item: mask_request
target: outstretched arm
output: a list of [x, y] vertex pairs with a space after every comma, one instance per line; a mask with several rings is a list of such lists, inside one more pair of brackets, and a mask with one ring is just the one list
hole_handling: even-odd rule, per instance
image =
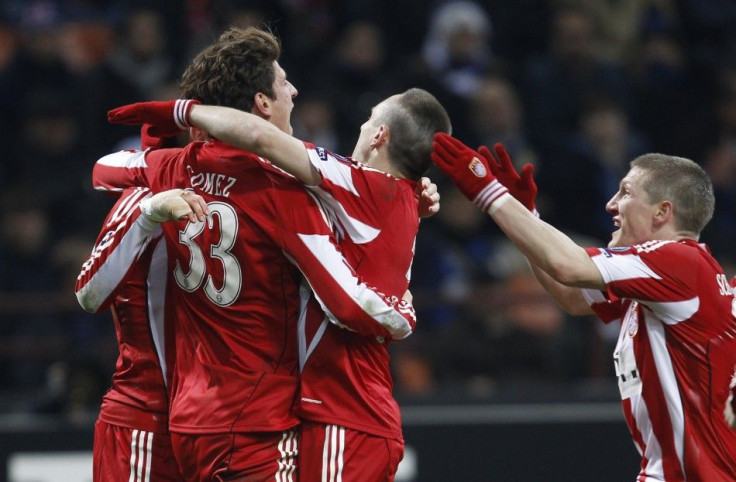
[[537, 217], [509, 194], [507, 189], [496, 179], [487, 160], [458, 140], [445, 134], [435, 134], [432, 158], [437, 165], [473, 203], [490, 215], [516, 247], [526, 256], [530, 263], [544, 271], [555, 281], [569, 287], [605, 289], [605, 284], [599, 271], [584, 249], [576, 244], [566, 235]]

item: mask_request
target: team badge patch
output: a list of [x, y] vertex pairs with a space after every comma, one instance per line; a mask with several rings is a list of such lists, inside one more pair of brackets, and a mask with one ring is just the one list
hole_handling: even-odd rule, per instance
[[477, 177], [481, 178], [486, 177], [487, 171], [484, 164], [476, 157], [474, 157], [468, 166], [471, 171]]

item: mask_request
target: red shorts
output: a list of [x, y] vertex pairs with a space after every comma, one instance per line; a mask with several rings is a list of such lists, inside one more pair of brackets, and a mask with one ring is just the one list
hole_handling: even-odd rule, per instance
[[334, 425], [306, 422], [302, 422], [300, 435], [299, 466], [299, 481], [304, 482], [336, 481], [365, 482], [374, 482], [393, 481], [400, 461], [403, 457], [404, 445], [399, 441], [376, 436]]
[[218, 481], [259, 482], [264, 481], [295, 482], [297, 475], [297, 428], [281, 432], [216, 434], [191, 434], [171, 433], [171, 439], [175, 455], [185, 480], [207, 482]]
[[182, 481], [173, 453], [169, 433], [156, 433], [113, 425], [97, 420], [95, 424], [93, 450], [93, 481], [98, 482], [130, 482], [167, 481]]

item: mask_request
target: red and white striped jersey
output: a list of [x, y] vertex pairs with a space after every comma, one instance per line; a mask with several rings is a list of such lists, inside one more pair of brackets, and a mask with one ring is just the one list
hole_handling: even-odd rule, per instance
[[165, 318], [171, 314], [166, 310], [166, 248], [159, 225], [145, 219], [138, 208], [139, 202], [151, 195], [147, 188], [131, 188], [125, 190], [106, 218], [90, 257], [84, 264], [77, 280], [75, 290], [80, 304], [88, 311], [97, 312], [110, 307], [112, 311], [119, 351], [110, 389], [103, 397], [99, 418], [106, 423], [151, 432], [164, 433], [168, 431], [168, 397], [165, 378], [173, 360], [171, 321]]
[[303, 302], [299, 292], [301, 270], [325, 308], [350, 329], [388, 338], [402, 338], [412, 331], [415, 320], [361, 282], [343, 259], [321, 208], [297, 181], [264, 164], [261, 159], [217, 141], [193, 143], [182, 149], [162, 149], [143, 153], [125, 151], [100, 158], [92, 174], [96, 187], [104, 189], [143, 184], [155, 191], [191, 185], [206, 200], [210, 214], [205, 222], [162, 225], [168, 250], [176, 313], [176, 358], [169, 423], [172, 432], [203, 433], [278, 431], [297, 425], [298, 420], [290, 409], [297, 391], [297, 319]]
[[[408, 287], [415, 240], [419, 223], [417, 210], [418, 197], [414, 192], [416, 182], [396, 178], [386, 173], [335, 155], [323, 149], [307, 144], [310, 160], [323, 176], [320, 185], [308, 188], [322, 200], [334, 225], [345, 257], [363, 280], [395, 300], [400, 300]], [[306, 320], [300, 327], [300, 361], [302, 365], [301, 386], [297, 413], [305, 420], [348, 427], [362, 432], [403, 441], [399, 406], [393, 397], [386, 338], [364, 333], [356, 334], [329, 323], [313, 304], [308, 310]]]
[[626, 420], [642, 459], [639, 481], [663, 480], [672, 481], [698, 480], [707, 481], [736, 480], [736, 432], [730, 431], [724, 420], [723, 412], [736, 355], [736, 303], [725, 275], [706, 247], [693, 240], [653, 241], [627, 248], [588, 249], [589, 254], [601, 273], [606, 284], [606, 293], [583, 289], [584, 296], [604, 321], [621, 321], [621, 333], [613, 356]]

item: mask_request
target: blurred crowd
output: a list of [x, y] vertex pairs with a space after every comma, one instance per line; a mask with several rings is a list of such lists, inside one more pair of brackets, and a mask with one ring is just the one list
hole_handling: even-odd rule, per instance
[[[229, 26], [267, 26], [283, 40], [282, 64], [299, 92], [292, 118], [296, 136], [348, 156], [356, 133], [376, 102], [415, 85], [434, 93], [451, 114], [454, 135], [472, 146], [503, 142], [517, 165], [533, 162], [540, 191], [538, 206], [541, 216], [585, 245], [606, 245], [614, 225], [604, 208], [633, 157], [651, 151], [690, 157], [711, 173], [716, 191], [716, 215], [702, 236], [729, 273], [736, 274], [736, 255], [729, 240], [736, 239], [736, 4], [730, 0], [501, 0], [466, 1], [388, 0], [1, 0], [0, 5], [0, 142], [4, 152], [0, 166], [0, 411], [26, 410], [69, 414], [96, 409], [114, 366], [116, 347], [110, 315], [89, 315], [76, 305], [73, 283], [113, 200], [91, 190], [90, 171], [95, 159], [114, 150], [139, 147], [138, 129], [106, 123], [106, 110], [129, 102], [178, 98], [178, 79], [191, 57]], [[593, 319], [567, 317], [536, 282], [524, 262], [485, 215], [472, 206], [438, 171], [430, 172], [442, 195], [441, 213], [421, 222], [411, 286], [420, 322], [416, 334], [391, 348], [397, 396], [426, 398], [450, 389], [488, 395], [523, 381], [563, 382], [612, 378], [611, 351], [617, 331]]]

